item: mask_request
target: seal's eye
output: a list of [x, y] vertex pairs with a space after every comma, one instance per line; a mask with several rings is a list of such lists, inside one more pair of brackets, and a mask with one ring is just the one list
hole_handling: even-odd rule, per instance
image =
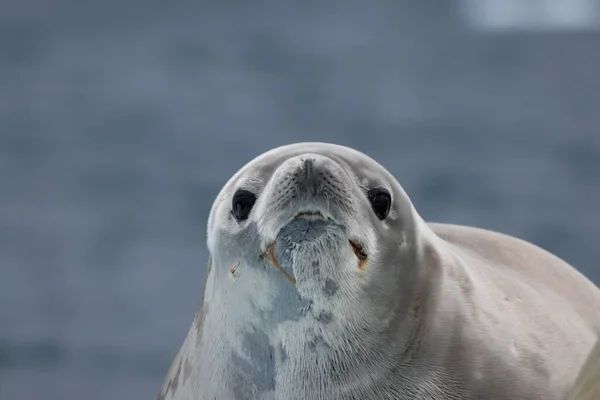
[[232, 201], [232, 209], [231, 213], [238, 221], [242, 221], [247, 219], [254, 204], [256, 200], [256, 196], [252, 193], [248, 191], [244, 190], [238, 190], [234, 195]]
[[391, 197], [390, 192], [383, 188], [375, 188], [370, 190], [369, 190], [367, 194], [373, 210], [377, 217], [381, 220], [385, 219], [388, 215], [390, 210], [391, 204]]

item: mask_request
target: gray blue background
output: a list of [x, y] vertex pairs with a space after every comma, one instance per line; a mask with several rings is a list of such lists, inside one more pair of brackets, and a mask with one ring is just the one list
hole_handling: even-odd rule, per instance
[[191, 322], [202, 292], [206, 259], [205, 226], [210, 205], [224, 182], [248, 160], [275, 146], [300, 141], [327, 141], [352, 146], [376, 158], [398, 178], [425, 220], [473, 225], [516, 235], [554, 252], [600, 284], [600, 131], [600, 35], [594, 31], [514, 31], [490, 32], [473, 29], [462, 16], [457, 1], [313, 1], [118, 1], [88, 2], [5, 0], [0, 15], [0, 400], [155, 399], [164, 375]]

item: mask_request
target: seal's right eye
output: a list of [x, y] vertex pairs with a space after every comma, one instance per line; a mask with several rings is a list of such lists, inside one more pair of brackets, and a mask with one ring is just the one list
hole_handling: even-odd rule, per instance
[[237, 221], [242, 221], [247, 219], [254, 204], [256, 200], [256, 196], [252, 193], [246, 190], [239, 189], [234, 195], [232, 201], [232, 207], [231, 214], [235, 217]]
[[369, 190], [367, 194], [373, 210], [376, 215], [380, 220], [384, 220], [388, 215], [390, 210], [391, 204], [391, 196], [388, 190], [381, 188], [375, 188], [370, 190]]

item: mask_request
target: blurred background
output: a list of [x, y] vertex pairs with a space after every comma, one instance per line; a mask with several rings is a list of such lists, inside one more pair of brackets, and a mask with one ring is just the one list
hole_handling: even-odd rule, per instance
[[225, 181], [250, 159], [273, 147], [297, 141], [325, 141], [348, 145], [373, 156], [399, 179], [425, 220], [474, 225], [525, 238], [562, 257], [600, 285], [600, 73], [600, 39], [597, 0], [331, 1], [125, 1], [3, 0], [0, 21], [0, 400], [155, 399], [165, 374], [188, 329], [202, 293], [206, 260], [205, 227], [210, 205]]

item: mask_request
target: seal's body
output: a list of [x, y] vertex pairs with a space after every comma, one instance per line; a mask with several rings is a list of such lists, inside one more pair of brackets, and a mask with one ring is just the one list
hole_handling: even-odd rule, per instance
[[490, 399], [566, 399], [600, 329], [600, 291], [577, 271], [553, 255], [526, 242], [500, 234], [473, 228], [424, 223], [399, 184], [384, 168], [365, 155], [345, 147], [318, 143], [305, 143], [277, 148], [248, 163], [225, 185], [211, 209], [208, 226], [208, 246], [210, 254], [204, 298], [187, 337], [166, 378], [160, 399]]

